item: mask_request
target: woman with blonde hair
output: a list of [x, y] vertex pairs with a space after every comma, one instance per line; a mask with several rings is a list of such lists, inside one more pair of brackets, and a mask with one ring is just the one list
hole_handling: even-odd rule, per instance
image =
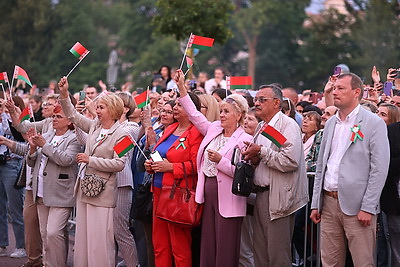
[[201, 113], [206, 117], [208, 121], [213, 122], [220, 119], [219, 110], [219, 105], [215, 98], [213, 96], [206, 94], [200, 94], [199, 97], [201, 104]]
[[231, 191], [235, 166], [230, 164], [235, 148], [245, 149], [244, 141], [252, 142], [252, 136], [246, 133], [242, 126], [248, 109], [247, 99], [238, 94], [229, 95], [220, 102], [220, 120], [211, 122], [200, 112], [196, 110], [193, 101], [189, 98], [182, 71], [178, 70], [174, 78], [180, 91], [180, 103], [188, 115], [190, 120], [204, 136], [197, 155], [198, 179], [196, 190], [196, 203], [204, 203], [202, 223], [200, 258], [200, 266], [204, 267], [213, 266], [238, 266], [239, 262], [241, 227], [243, 218], [246, 214], [246, 197], [234, 195]]
[[[74, 266], [102, 266], [107, 267], [115, 265], [115, 250], [113, 220], [114, 209], [116, 205], [117, 195], [117, 188], [116, 173], [122, 171], [125, 166], [126, 156], [119, 157], [113, 148], [127, 135], [125, 130], [121, 127], [119, 121], [124, 111], [124, 105], [122, 100], [118, 96], [111, 94], [103, 94], [98, 100], [96, 110], [97, 118], [93, 120], [89, 119], [76, 111], [68, 97], [68, 81], [66, 77], [62, 77], [58, 84], [60, 91], [60, 101], [63, 111], [75, 126], [81, 128], [84, 132], [88, 133], [88, 137], [84, 153], [78, 153], [75, 160], [80, 163], [77, 181], [75, 187], [75, 193], [77, 196], [76, 206], [77, 210], [76, 217], [75, 249], [74, 258]], [[96, 196], [85, 195], [82, 189], [83, 181], [89, 177], [86, 175], [96, 176], [101, 178], [105, 184], [102, 191]]]

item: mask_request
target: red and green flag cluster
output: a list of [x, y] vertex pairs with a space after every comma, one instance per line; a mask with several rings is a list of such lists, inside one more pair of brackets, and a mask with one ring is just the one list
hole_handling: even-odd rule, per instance
[[75, 57], [79, 58], [79, 60], [82, 60], [90, 51], [83, 46], [83, 45], [78, 42], [76, 42], [74, 46], [69, 50]]
[[227, 88], [228, 90], [233, 89], [252, 89], [252, 77], [250, 76], [227, 76], [226, 78], [227, 84]]
[[285, 143], [287, 139], [278, 131], [273, 127], [269, 125], [265, 125], [260, 131], [261, 135], [265, 136], [266, 137], [273, 143], [277, 146], [280, 147]]
[[29, 105], [26, 107], [25, 108], [20, 115], [19, 119], [20, 123], [26, 120], [28, 120], [33, 117], [33, 112], [31, 106], [32, 105]]
[[135, 98], [134, 99], [137, 106], [137, 108], [142, 108], [146, 106], [147, 104], [147, 100], [148, 92], [146, 89], [146, 91], [142, 93], [139, 95], [135, 96]]
[[28, 76], [25, 70], [22, 68], [18, 66], [15, 66], [13, 78], [25, 81], [28, 85], [32, 87], [32, 85]]
[[127, 153], [136, 145], [134, 140], [128, 135], [127, 135], [119, 142], [114, 146], [114, 150], [117, 154], [120, 157], [124, 156]]
[[204, 37], [195, 35], [191, 35], [191, 36], [189, 40], [188, 47], [197, 48], [197, 49], [206, 50], [210, 50], [213, 45], [214, 41], [214, 39], [212, 38]]
[[7, 83], [9, 82], [7, 72], [1, 72], [0, 75], [0, 82], [3, 83]]

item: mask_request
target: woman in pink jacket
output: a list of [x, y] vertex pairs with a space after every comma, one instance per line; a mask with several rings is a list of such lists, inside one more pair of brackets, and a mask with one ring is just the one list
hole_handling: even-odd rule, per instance
[[197, 111], [187, 92], [182, 71], [178, 70], [174, 77], [180, 91], [180, 103], [188, 115], [190, 120], [200, 132], [205, 136], [200, 146], [197, 156], [198, 181], [196, 191], [196, 202], [204, 204], [202, 226], [200, 261], [200, 265], [205, 267], [212, 266], [238, 266], [240, 246], [240, 231], [243, 218], [246, 214], [246, 197], [236, 196], [231, 191], [235, 166], [230, 163], [235, 148], [244, 149], [244, 141], [251, 141], [253, 137], [243, 131], [242, 124], [248, 108], [247, 102], [241, 95], [235, 94], [229, 96], [220, 103], [220, 121], [209, 122], [201, 112]]

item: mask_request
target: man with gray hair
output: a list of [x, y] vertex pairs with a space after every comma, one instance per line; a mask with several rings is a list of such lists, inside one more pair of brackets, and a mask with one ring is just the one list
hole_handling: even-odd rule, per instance
[[245, 142], [248, 148], [243, 153], [246, 160], [250, 160], [256, 167], [254, 177], [254, 188], [256, 192], [256, 201], [254, 213], [254, 234], [253, 238], [255, 266], [291, 266], [291, 240], [295, 222], [294, 212], [305, 206], [308, 200], [307, 182], [302, 140], [300, 129], [294, 120], [281, 113], [282, 91], [278, 86], [271, 84], [261, 86], [254, 99], [256, 116], [262, 119], [255, 132], [254, 143]]

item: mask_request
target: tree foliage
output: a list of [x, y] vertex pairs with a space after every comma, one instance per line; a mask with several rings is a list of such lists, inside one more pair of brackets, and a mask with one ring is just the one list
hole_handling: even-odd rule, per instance
[[170, 35], [174, 35], [177, 40], [182, 40], [188, 37], [191, 32], [196, 35], [211, 37], [215, 39], [217, 43], [224, 44], [232, 35], [231, 31], [227, 26], [229, 15], [233, 8], [233, 6], [229, 0], [221, 0], [217, 1], [213, 0], [193, 0], [189, 1], [183, 0], [157, 0], [157, 13], [153, 19], [153, 24], [155, 28], [155, 32], [158, 33]]

